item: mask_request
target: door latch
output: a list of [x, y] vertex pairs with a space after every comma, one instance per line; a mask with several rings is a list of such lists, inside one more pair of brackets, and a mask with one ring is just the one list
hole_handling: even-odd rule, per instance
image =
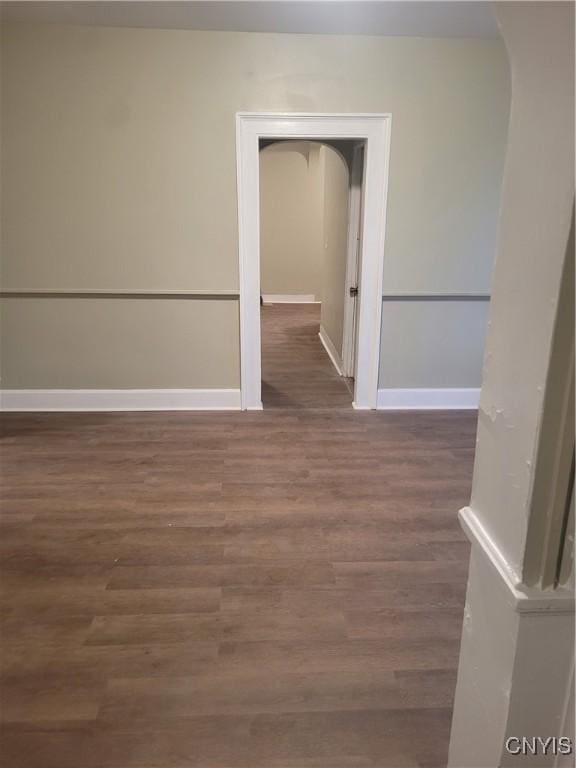
[[353, 287], [351, 286], [349, 290], [349, 293], [350, 297], [356, 297], [358, 294], [358, 287]]

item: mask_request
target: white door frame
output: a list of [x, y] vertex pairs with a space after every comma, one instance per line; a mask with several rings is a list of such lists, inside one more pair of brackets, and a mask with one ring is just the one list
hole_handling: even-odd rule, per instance
[[382, 301], [382, 285], [390, 143], [391, 114], [236, 113], [237, 181], [239, 241], [241, 388], [242, 410], [261, 410], [260, 264], [259, 139], [298, 139], [302, 140], [343, 139], [364, 140], [365, 146], [364, 203], [362, 221], [362, 249], [360, 257], [358, 325], [354, 409], [376, 409], [377, 399]]
[[355, 348], [357, 299], [350, 294], [350, 289], [358, 285], [360, 247], [362, 230], [361, 223], [362, 190], [364, 175], [364, 157], [363, 142], [354, 146], [350, 174], [350, 187], [348, 213], [348, 228], [343, 327], [342, 358], [342, 375], [353, 378], [355, 371]]

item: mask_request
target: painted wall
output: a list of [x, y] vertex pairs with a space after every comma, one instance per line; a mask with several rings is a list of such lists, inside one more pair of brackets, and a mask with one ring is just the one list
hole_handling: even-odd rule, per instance
[[341, 359], [342, 351], [344, 311], [344, 295], [347, 259], [348, 210], [349, 190], [349, 169], [346, 159], [333, 148], [323, 146], [321, 152], [321, 162], [323, 170], [323, 282], [321, 313], [321, 324]]
[[239, 353], [238, 338], [232, 331], [237, 321], [238, 307], [236, 302], [213, 300], [192, 301], [187, 299], [55, 299], [5, 300], [2, 318], [2, 368], [9, 376], [10, 388], [66, 389], [99, 388], [179, 388], [180, 382], [193, 381], [196, 388], [212, 388], [215, 382], [229, 382], [232, 387], [238, 386]]
[[310, 142], [278, 142], [260, 151], [261, 294], [308, 294], [320, 301], [322, 292], [322, 238], [323, 202], [322, 171], [320, 165], [320, 145]]
[[[242, 111], [392, 112], [393, 117], [385, 289], [418, 290], [488, 289], [495, 239], [496, 215], [508, 112], [508, 67], [500, 41], [228, 33], [5, 24], [2, 30], [1, 183], [2, 251], [1, 274], [3, 289], [176, 289], [235, 290], [238, 286], [234, 113]], [[114, 344], [123, 350], [121, 368], [107, 367], [102, 375], [78, 359], [76, 347], [91, 349], [96, 358], [106, 359], [108, 342], [94, 323], [83, 323], [91, 299], [70, 301], [65, 312], [77, 339], [71, 347], [62, 343], [62, 322], [46, 303], [38, 311], [43, 319], [13, 341], [7, 336], [16, 332], [10, 317], [27, 315], [28, 300], [4, 300], [2, 386], [35, 388], [56, 380], [70, 386], [122, 387], [138, 378], [161, 387], [237, 387], [239, 380], [237, 351], [222, 364], [223, 336], [238, 344], [238, 304], [197, 302], [185, 331], [173, 329], [176, 318], [170, 309], [156, 309], [153, 335], [149, 323], [138, 324], [137, 300], [121, 300], [115, 311], [118, 316]], [[396, 341], [391, 349], [387, 338], [383, 353], [390, 367], [401, 372]], [[45, 356], [41, 371], [36, 361], [39, 348], [59, 349], [57, 355]], [[402, 356], [413, 340], [402, 338]], [[474, 323], [463, 310], [461, 323]]]
[[484, 343], [489, 305], [486, 301], [449, 300], [443, 301], [420, 299], [383, 301], [379, 387], [385, 388], [476, 388], [481, 385]]
[[[574, 199], [574, 7], [571, 3], [536, 2], [532, 3], [495, 3], [495, 14], [510, 55], [513, 89], [499, 228], [470, 505], [463, 513], [471, 531], [472, 549], [448, 764], [453, 768], [480, 768], [484, 766], [556, 766], [554, 754], [512, 756], [505, 750], [506, 737], [531, 734], [567, 735], [561, 731], [574, 661], [574, 604], [573, 581], [566, 591], [551, 588], [545, 573], [556, 572], [561, 546], [553, 546], [553, 533], [566, 511], [555, 499], [567, 492], [571, 473], [560, 471], [565, 458], [571, 458], [574, 443], [573, 272], [565, 266], [574, 259], [573, 221]], [[545, 120], [534, 120], [534, 115], [546, 115]]]

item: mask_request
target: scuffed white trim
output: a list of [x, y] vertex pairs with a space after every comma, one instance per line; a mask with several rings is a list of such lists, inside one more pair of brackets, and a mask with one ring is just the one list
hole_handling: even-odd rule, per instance
[[429, 389], [421, 388], [401, 389], [386, 388], [378, 390], [377, 410], [459, 410], [478, 409], [480, 393], [480, 388], [449, 388], [445, 389], [439, 388], [433, 388]]
[[342, 366], [342, 361], [333, 343], [328, 334], [322, 325], [320, 325], [319, 337], [321, 342], [337, 372], [341, 376], [343, 375]]
[[284, 303], [295, 304], [310, 303], [319, 304], [322, 302], [316, 301], [315, 295], [311, 294], [263, 294], [262, 299], [264, 304], [271, 304]]
[[0, 390], [0, 411], [27, 411], [32, 412], [55, 411], [143, 411], [176, 410], [239, 410], [241, 406], [240, 389], [119, 389], [115, 390], [93, 389], [58, 389], [8, 390]]
[[507, 593], [509, 603], [518, 613], [567, 613], [574, 612], [574, 592], [566, 588], [548, 589], [543, 589], [525, 586], [516, 570], [508, 560], [495, 539], [486, 528], [475, 511], [469, 506], [459, 510], [459, 517], [463, 530], [473, 546], [477, 547], [499, 576], [501, 582]]

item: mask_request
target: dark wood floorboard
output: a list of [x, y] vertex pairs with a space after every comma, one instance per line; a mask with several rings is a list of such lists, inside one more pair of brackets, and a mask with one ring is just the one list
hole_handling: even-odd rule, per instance
[[345, 407], [271, 409], [262, 413], [8, 414], [2, 416], [1, 628], [2, 766], [13, 768], [436, 768], [445, 767], [469, 552], [455, 515], [469, 497], [476, 415], [469, 413], [360, 413]]
[[353, 381], [340, 377], [334, 367], [319, 338], [320, 320], [320, 304], [275, 304], [261, 306], [262, 360], [262, 398], [264, 408], [333, 408], [350, 407], [353, 399]]

